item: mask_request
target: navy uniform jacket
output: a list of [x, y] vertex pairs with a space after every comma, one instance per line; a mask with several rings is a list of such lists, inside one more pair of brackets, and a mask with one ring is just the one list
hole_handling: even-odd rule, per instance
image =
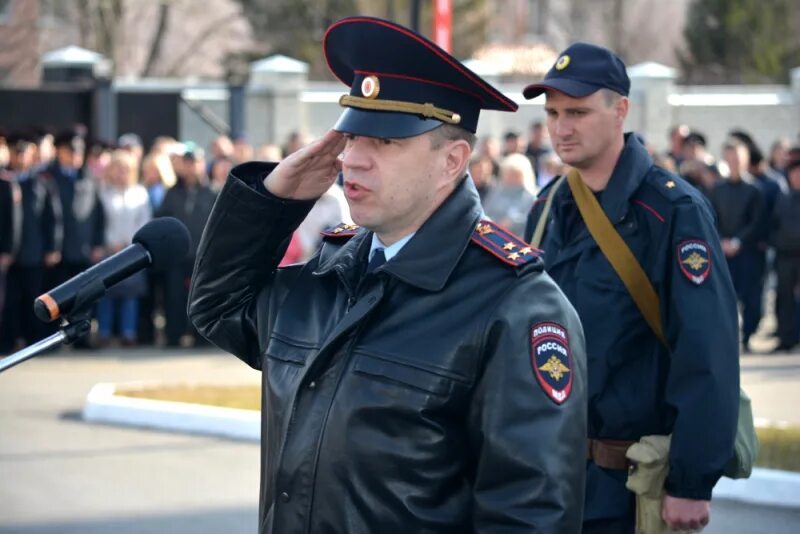
[[73, 176], [67, 175], [56, 161], [40, 172], [39, 176], [48, 186], [52, 195], [61, 242], [62, 262], [72, 264], [91, 264], [91, 250], [95, 247], [103, 246], [105, 241], [105, 215], [99, 198], [98, 185], [94, 180], [84, 174], [82, 170], [77, 170]]
[[[648, 326], [624, 285], [586, 229], [567, 183], [556, 191], [543, 244], [546, 268], [577, 309], [586, 333], [589, 379], [589, 438], [635, 440], [650, 434], [672, 434], [669, 475], [665, 487], [672, 496], [707, 500], [727, 461], [732, 457], [738, 410], [739, 379], [737, 310], [734, 291], [707, 201], [689, 183], [657, 167], [638, 140], [627, 133], [625, 146], [606, 189], [599, 196], [603, 209], [643, 267], [659, 295], [664, 333], [669, 345], [669, 352]], [[625, 472], [605, 470], [588, 461], [585, 520], [629, 514], [630, 495], [624, 487]], [[550, 188], [544, 189], [532, 210], [525, 237], [530, 238]]]

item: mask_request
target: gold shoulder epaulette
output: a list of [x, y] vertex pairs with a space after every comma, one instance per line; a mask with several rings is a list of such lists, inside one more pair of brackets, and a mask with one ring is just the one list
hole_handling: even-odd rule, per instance
[[514, 266], [522, 266], [541, 256], [542, 251], [529, 245], [523, 240], [489, 220], [480, 220], [470, 240], [505, 263]]
[[351, 237], [355, 235], [360, 228], [358, 225], [349, 223], [341, 223], [334, 227], [329, 228], [321, 232], [321, 235], [325, 237]]

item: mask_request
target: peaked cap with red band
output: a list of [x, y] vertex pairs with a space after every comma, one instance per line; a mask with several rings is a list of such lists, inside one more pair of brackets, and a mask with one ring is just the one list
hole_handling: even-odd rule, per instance
[[475, 132], [481, 108], [515, 112], [519, 106], [428, 39], [402, 26], [382, 19], [367, 17], [349, 17], [334, 23], [327, 31], [323, 39], [323, 50], [330, 70], [340, 81], [351, 87], [350, 94], [341, 96], [340, 103], [345, 109], [334, 127], [337, 131], [377, 138], [403, 138], [419, 135], [447, 123]]

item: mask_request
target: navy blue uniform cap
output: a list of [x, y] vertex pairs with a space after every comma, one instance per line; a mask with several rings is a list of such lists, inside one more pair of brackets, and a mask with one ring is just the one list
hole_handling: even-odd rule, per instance
[[627, 97], [630, 90], [630, 82], [624, 62], [616, 55], [606, 48], [582, 42], [577, 42], [568, 47], [558, 58], [553, 66], [546, 74], [542, 82], [529, 85], [524, 89], [523, 94], [526, 99], [532, 99], [550, 89], [556, 90], [574, 98], [581, 98], [589, 95], [601, 89], [609, 89]]
[[377, 138], [403, 138], [419, 135], [447, 123], [458, 126], [475, 133], [481, 108], [515, 112], [519, 106], [431, 41], [407, 28], [386, 20], [368, 17], [349, 17], [334, 23], [327, 31], [323, 39], [323, 50], [330, 70], [338, 79], [351, 88], [349, 94], [341, 96], [340, 103], [345, 109], [334, 127], [337, 131]]

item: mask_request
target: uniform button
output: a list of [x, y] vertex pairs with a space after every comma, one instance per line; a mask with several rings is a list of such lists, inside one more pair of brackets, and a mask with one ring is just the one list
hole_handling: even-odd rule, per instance
[[283, 491], [280, 495], [280, 498], [282, 502], [287, 503], [290, 501], [290, 497], [288, 493], [284, 492]]
[[311, 381], [308, 385], [308, 387], [311, 391], [312, 390], [316, 389], [317, 385], [315, 381]]

